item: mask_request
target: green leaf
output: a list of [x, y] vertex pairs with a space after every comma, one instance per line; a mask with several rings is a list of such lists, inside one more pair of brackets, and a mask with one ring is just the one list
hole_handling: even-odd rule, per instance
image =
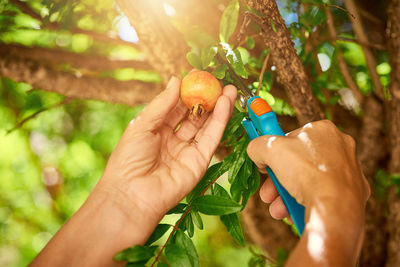
[[230, 234], [240, 245], [244, 246], [245, 242], [244, 243], [244, 238], [238, 215], [237, 213], [233, 213], [233, 214], [219, 216], [222, 222], [225, 226]]
[[241, 129], [242, 130], [241, 133], [244, 130], [242, 126], [242, 122], [245, 116], [246, 115], [242, 113], [237, 111], [237, 109], [234, 109], [234, 113], [232, 117], [229, 121], [225, 129], [221, 142], [228, 140], [228, 144], [230, 139], [236, 139], [233, 141], [236, 141], [237, 137], [239, 137], [234, 134], [238, 131], [237, 130]]
[[242, 203], [243, 209], [246, 205], [248, 200], [258, 189], [260, 185], [260, 177], [258, 169], [256, 165], [254, 163], [253, 166], [253, 170], [251, 175], [248, 180], [248, 184], [249, 188], [242, 194], [242, 200], [241, 205]]
[[124, 250], [120, 252], [114, 256], [114, 260], [119, 261], [126, 261], [135, 263], [136, 262], [146, 261], [153, 257], [157, 246], [145, 247], [147, 246], [134, 246], [132, 247]]
[[221, 45], [225, 55], [228, 61], [232, 66], [236, 74], [246, 79], [248, 78], [248, 75], [243, 63], [240, 52], [237, 49], [233, 50], [230, 46], [229, 44], [221, 42]]
[[240, 179], [241, 184], [244, 188], [248, 189], [248, 185], [247, 181], [251, 174], [252, 174], [253, 168], [253, 163], [250, 158], [249, 158], [246, 154], [244, 163], [242, 166], [238, 174], [238, 179]]
[[221, 215], [230, 214], [238, 211], [241, 210], [241, 205], [237, 203], [230, 199], [225, 198], [218, 196], [209, 195], [205, 195], [200, 197], [193, 200], [192, 205], [200, 212], [204, 214], [211, 215]]
[[246, 37], [246, 45], [248, 48], [249, 49], [253, 49], [255, 46], [255, 42], [253, 38], [251, 37]]
[[146, 245], [150, 245], [156, 241], [164, 235], [168, 230], [171, 226], [172, 225], [166, 224], [158, 224], [157, 226], [149, 238], [146, 243]]
[[140, 261], [142, 262], [128, 263], [124, 266], [126, 267], [145, 267], [147, 262], [148, 261]]
[[230, 188], [230, 192], [232, 196], [232, 199], [237, 202], [240, 202], [242, 193], [244, 189], [241, 184], [240, 179], [234, 179], [232, 183]]
[[202, 68], [205, 69], [208, 67], [216, 55], [218, 51], [218, 49], [217, 47], [213, 45], [214, 46], [209, 46], [204, 48], [202, 51], [201, 56]]
[[202, 63], [200, 58], [198, 54], [192, 51], [186, 54], [186, 57], [189, 63], [195, 68], [201, 70], [202, 68]]
[[189, 237], [193, 237], [194, 233], [194, 226], [192, 218], [191, 213], [188, 213], [186, 216], [185, 220], [185, 224], [187, 232], [189, 236]]
[[192, 218], [194, 223], [198, 228], [202, 230], [203, 228], [203, 222], [201, 216], [197, 211], [192, 209], [191, 212], [192, 214]]
[[168, 262], [171, 266], [178, 267], [189, 267], [187, 266], [195, 267], [199, 267], [199, 259], [194, 245], [191, 239], [185, 235], [182, 231], [177, 231], [171, 240], [167, 245], [165, 249], [165, 255]]
[[219, 79], [223, 79], [225, 76], [226, 72], [228, 68], [229, 67], [225, 64], [221, 64], [223, 65], [218, 66], [212, 73], [215, 77]]
[[240, 6], [238, 0], [232, 0], [224, 11], [221, 18], [220, 25], [220, 40], [223, 42], [228, 42], [231, 36], [234, 32], [238, 21], [239, 10]]
[[248, 63], [250, 56], [249, 52], [244, 48], [239, 46], [238, 48], [237, 46], [237, 49], [240, 53], [242, 61], [244, 65], [248, 64]]
[[186, 198], [187, 202], [191, 204], [192, 200], [200, 195], [214, 179], [220, 176], [227, 171], [226, 167], [222, 168], [222, 163], [217, 163], [208, 168], [206, 172], [203, 177], [193, 190], [190, 192]]
[[167, 212], [166, 214], [180, 214], [185, 212], [186, 208], [188, 205], [184, 203], [179, 203], [179, 204]]
[[235, 156], [235, 158], [229, 170], [228, 180], [231, 184], [232, 183], [234, 179], [235, 179], [239, 172], [246, 159], [247, 155], [246, 151], [249, 140], [247, 136], [244, 136], [243, 138], [238, 141], [234, 147], [232, 152]]
[[228, 199], [232, 199], [231, 198], [229, 194], [222, 186], [216, 183], [214, 185], [214, 195], [223, 197]]
[[168, 267], [168, 265], [164, 263], [160, 262], [159, 262], [157, 266], [158, 267]]

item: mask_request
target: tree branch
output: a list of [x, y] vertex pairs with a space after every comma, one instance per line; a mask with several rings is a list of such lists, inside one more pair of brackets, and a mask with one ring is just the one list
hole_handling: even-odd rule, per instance
[[311, 121], [322, 119], [324, 115], [320, 107], [318, 102], [312, 93], [308, 78], [303, 67], [302, 63], [295, 50], [288, 30], [281, 15], [280, 14], [276, 2], [272, 0], [247, 0], [247, 4], [264, 16], [261, 18], [249, 12], [245, 13], [256, 23], [261, 27], [261, 34], [265, 43], [270, 49], [272, 60], [277, 68], [277, 77], [279, 82], [283, 84], [290, 103], [295, 109], [297, 118], [301, 124]]
[[163, 83], [167, 82], [171, 75], [181, 76], [182, 71], [190, 69], [185, 57], [188, 48], [182, 35], [171, 23], [169, 19], [164, 12], [162, 1], [156, 0], [138, 0], [134, 1], [126, 0], [117, 0], [118, 4], [127, 16], [137, 32], [140, 40], [139, 45], [141, 52], [145, 54], [148, 61], [152, 66], [162, 77]]
[[352, 23], [354, 32], [362, 47], [365, 57], [366, 61], [372, 81], [375, 91], [375, 93], [381, 100], [385, 99], [383, 87], [380, 81], [380, 78], [376, 70], [376, 61], [374, 56], [369, 48], [362, 44], [369, 43], [368, 38], [365, 33], [363, 27], [361, 17], [358, 11], [358, 8], [353, 0], [343, 0], [347, 8], [355, 17], [349, 16]]
[[[354, 81], [352, 77], [345, 61], [343, 57], [342, 51], [338, 47], [338, 62], [339, 68], [344, 78], [346, 83], [352, 92], [357, 101], [361, 104], [363, 101], [363, 97], [358, 87]], [[327, 23], [329, 31], [330, 36], [332, 40], [336, 40], [337, 36], [337, 35], [332, 14], [329, 8], [325, 8], [325, 12], [327, 17]], [[333, 41], [332, 45], [336, 47], [336, 41]]]
[[38, 88], [47, 91], [55, 92], [71, 98], [92, 99], [102, 100], [102, 101], [132, 105], [140, 104], [148, 102], [158, 94], [161, 90], [160, 85], [137, 81], [132, 81], [122, 82], [109, 78], [95, 78], [83, 76], [77, 77], [71, 73], [67, 73], [50, 69], [33, 60], [17, 58], [11, 56], [4, 52], [0, 54], [0, 75], [6, 77], [10, 78], [18, 82], [25, 82], [29, 84], [34, 88]]
[[63, 64], [71, 64], [74, 68], [91, 70], [94, 71], [101, 71], [125, 68], [131, 68], [143, 70], [151, 70], [152, 68], [147, 62], [131, 60], [112, 60], [106, 57], [99, 55], [78, 54], [58, 49], [54, 49], [37, 47], [29, 47], [13, 44], [0, 44], [0, 54], [7, 54], [10, 56], [18, 58], [31, 60], [39, 62], [44, 65], [53, 66]]

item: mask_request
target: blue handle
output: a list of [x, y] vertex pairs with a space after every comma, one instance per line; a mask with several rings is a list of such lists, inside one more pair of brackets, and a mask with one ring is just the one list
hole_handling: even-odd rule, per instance
[[[268, 112], [259, 116], [251, 109], [251, 104], [253, 100], [260, 97], [257, 96], [250, 98], [247, 102], [248, 111], [250, 120], [246, 119], [243, 121], [243, 125], [248, 135], [251, 140], [260, 136], [261, 135], [274, 135], [285, 136], [285, 134], [280, 127], [275, 114], [273, 111]], [[271, 169], [267, 167], [267, 171], [286, 207], [300, 235], [302, 235], [305, 225], [305, 208], [294, 199], [280, 183]]]

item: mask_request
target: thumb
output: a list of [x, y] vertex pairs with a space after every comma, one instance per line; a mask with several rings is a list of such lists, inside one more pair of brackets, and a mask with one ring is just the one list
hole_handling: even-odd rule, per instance
[[159, 128], [162, 124], [168, 115], [177, 104], [179, 99], [179, 93], [181, 81], [176, 77], [173, 76], [169, 81], [165, 90], [163, 91], [150, 102], [142, 111], [138, 116], [136, 120], [141, 124], [142, 130], [153, 130]]
[[282, 151], [284, 151], [283, 147], [286, 143], [288, 141], [286, 137], [278, 136], [266, 135], [268, 136], [261, 136], [255, 139], [250, 142], [247, 148], [247, 153], [251, 160], [256, 164], [259, 169], [264, 169], [268, 166], [273, 166], [275, 161], [281, 161], [281, 158], [283, 155]]

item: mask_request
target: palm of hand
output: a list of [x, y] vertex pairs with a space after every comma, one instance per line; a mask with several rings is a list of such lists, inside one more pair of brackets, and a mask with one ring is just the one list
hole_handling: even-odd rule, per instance
[[[205, 171], [218, 144], [230, 115], [236, 95], [236, 89], [232, 86], [224, 87], [224, 94], [219, 98], [215, 110], [208, 118], [204, 117], [197, 121], [186, 120], [188, 109], [179, 100], [179, 93], [180, 81], [176, 79], [169, 83], [168, 88], [149, 104], [135, 120], [130, 123], [110, 159], [108, 163], [102, 180], [108, 184], [109, 190], [116, 191], [123, 196], [142, 208], [152, 210], [156, 216], [161, 216], [188, 194], [201, 178]], [[176, 132], [175, 130], [180, 123], [180, 127]]]

